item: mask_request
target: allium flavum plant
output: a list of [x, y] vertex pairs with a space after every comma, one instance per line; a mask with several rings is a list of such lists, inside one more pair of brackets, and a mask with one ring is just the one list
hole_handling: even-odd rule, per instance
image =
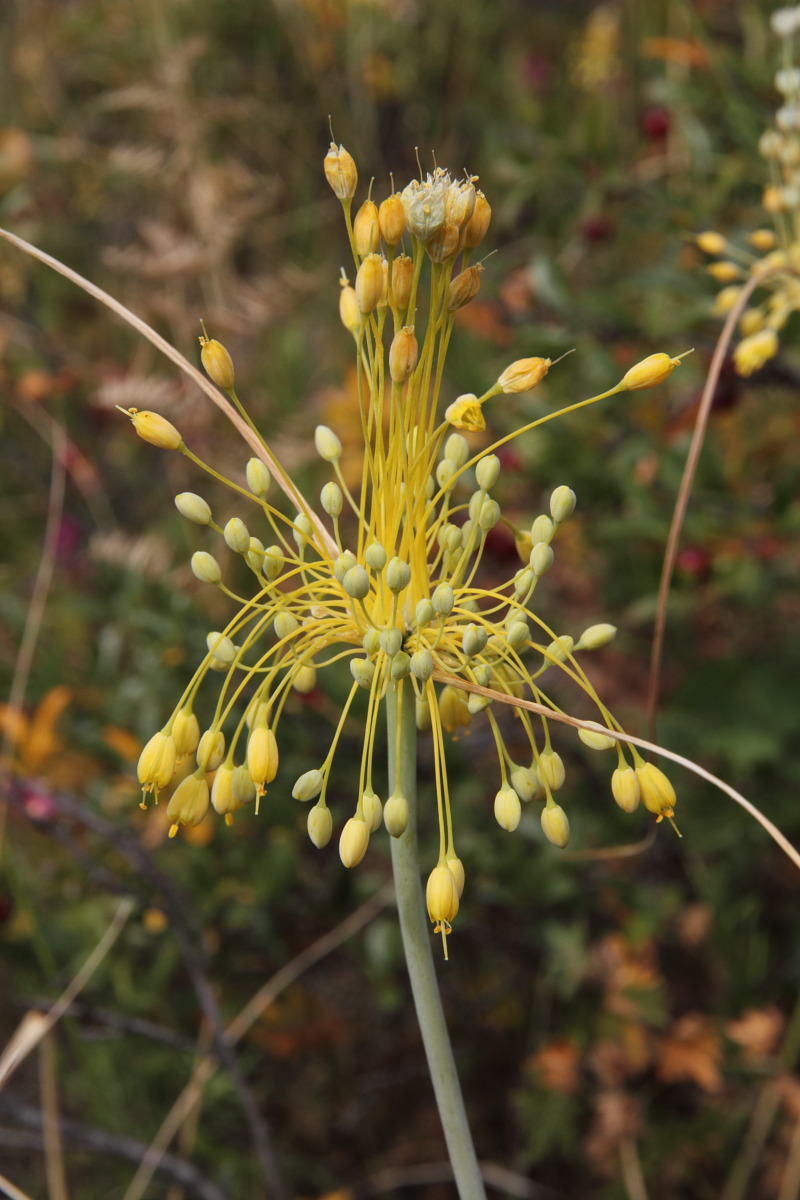
[[715, 298], [715, 313], [725, 315], [739, 303], [747, 280], [766, 291], [765, 299], [744, 309], [738, 321], [741, 337], [732, 354], [738, 374], [748, 377], [779, 352], [779, 336], [790, 315], [800, 307], [800, 67], [795, 65], [795, 41], [800, 29], [800, 6], [776, 9], [771, 18], [772, 30], [779, 37], [781, 62], [775, 77], [775, 86], [783, 99], [772, 124], [761, 136], [758, 149], [769, 165], [770, 181], [763, 194], [762, 206], [773, 228], [757, 228], [748, 235], [751, 250], [737, 246], [712, 229], [698, 235], [697, 246], [716, 260], [708, 265], [708, 273], [723, 286]]
[[[353, 258], [354, 286], [341, 273], [338, 310], [355, 347], [363, 447], [360, 488], [352, 495], [341, 466], [342, 444], [333, 429], [317, 426], [315, 448], [332, 472], [315, 508], [302, 497], [259, 434], [260, 453], [246, 464], [245, 485], [226, 481], [255, 511], [257, 534], [238, 516], [220, 529], [203, 497], [186, 491], [175, 498], [185, 518], [214, 530], [253, 573], [254, 594], [244, 599], [227, 589], [219, 561], [206, 549], [192, 555], [195, 576], [225, 592], [238, 606], [226, 629], [209, 633], [206, 654], [169, 719], [143, 750], [137, 770], [146, 795], [169, 787], [180, 761], [194, 755], [197, 768], [178, 783], [167, 804], [172, 833], [203, 820], [210, 805], [229, 822], [250, 801], [258, 805], [278, 774], [280, 719], [290, 692], [311, 690], [320, 671], [346, 663], [353, 680], [329, 748], [293, 784], [293, 797], [311, 803], [307, 832], [317, 848], [328, 844], [335, 824], [327, 793], [334, 756], [348, 714], [360, 691], [367, 693], [362, 758], [344, 813], [338, 849], [345, 867], [357, 866], [382, 821], [392, 839], [401, 839], [410, 824], [416, 728], [432, 737], [439, 833], [438, 856], [427, 880], [429, 918], [446, 943], [464, 885], [446, 765], [445, 739], [478, 719], [488, 721], [497, 747], [498, 785], [493, 814], [505, 830], [517, 828], [523, 805], [536, 804], [546, 839], [563, 848], [569, 839], [568, 815], [555, 798], [566, 778], [562, 759], [552, 747], [548, 714], [562, 712], [543, 688], [547, 671], [564, 673], [598, 706], [599, 729], [580, 729], [582, 740], [594, 750], [617, 750], [610, 791], [619, 806], [631, 813], [641, 801], [659, 819], [672, 818], [676, 795], [664, 773], [601, 728], [621, 729], [592, 687], [579, 662], [578, 653], [605, 646], [616, 633], [612, 625], [592, 625], [577, 639], [556, 633], [533, 611], [536, 588], [554, 560], [553, 541], [576, 505], [575, 493], [565, 484], [554, 488], [548, 509], [526, 529], [514, 529], [522, 566], [501, 586], [481, 586], [478, 572], [488, 533], [504, 518], [492, 492], [501, 471], [498, 447], [558, 414], [538, 418], [476, 454], [462, 432], [485, 429], [484, 406], [497, 395], [529, 391], [547, 374], [551, 360], [537, 356], [511, 363], [482, 395], [461, 395], [440, 413], [446, 359], [457, 311], [478, 293], [482, 266], [469, 264], [490, 223], [490, 205], [471, 177], [455, 180], [440, 167], [377, 204], [369, 199], [351, 216], [358, 172], [350, 153], [332, 143], [324, 162], [325, 175], [341, 203]], [[680, 360], [661, 353], [643, 360], [609, 391], [560, 411], [571, 411], [609, 395], [650, 387], [666, 379]], [[202, 330], [202, 365], [256, 432], [236, 394], [231, 356]], [[176, 428], [159, 415], [132, 410], [128, 412], [139, 435], [161, 447], [180, 451], [218, 477], [188, 450]], [[495, 700], [514, 704], [530, 750], [524, 761], [512, 760], [491, 705]], [[390, 775], [385, 803], [379, 799], [374, 760], [379, 716], [386, 708]], [[221, 674], [213, 720], [202, 733], [194, 710], [200, 687]], [[287, 516], [272, 498], [276, 482], [296, 508]]]

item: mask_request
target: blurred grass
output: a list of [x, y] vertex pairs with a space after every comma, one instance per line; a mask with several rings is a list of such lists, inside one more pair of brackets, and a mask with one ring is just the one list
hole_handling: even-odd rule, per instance
[[[310, 431], [318, 419], [345, 422], [350, 352], [335, 315], [338, 269], [345, 256], [338, 208], [321, 175], [329, 119], [379, 193], [430, 160], [477, 172], [495, 211], [481, 297], [465, 311], [449, 379], [453, 392], [477, 390], [514, 357], [577, 348], [536, 393], [494, 408], [494, 428], [604, 387], [646, 352], [697, 347], [666, 388], [567, 419], [518, 444], [504, 467], [502, 504], [530, 518], [562, 481], [576, 488], [580, 508], [548, 579], [544, 617], [567, 633], [603, 618], [620, 626], [618, 642], [590, 665], [598, 690], [638, 733], [660, 558], [698, 397], [717, 329], [692, 235], [703, 228], [754, 228], [764, 171], [754, 148], [773, 104], [774, 52], [763, 3], [478, 4], [323, 0], [254, 4], [9, 0], [0, 13], [0, 219], [118, 296], [195, 360], [199, 317], [232, 349], [248, 406], [303, 482], [315, 487]], [[157, 407], [227, 473], [241, 473], [243, 452], [213, 412], [130, 332], [60, 278], [5, 248], [0, 256], [0, 533], [0, 677], [9, 692], [41, 548], [51, 483], [50, 421], [65, 430], [67, 486], [50, 593], [26, 691], [28, 741], [17, 740], [0, 895], [0, 1039], [5, 1042], [26, 1010], [55, 996], [101, 936], [119, 892], [137, 897], [137, 912], [81, 1007], [58, 1029], [57, 1070], [63, 1116], [113, 1139], [103, 1153], [68, 1137], [67, 1172], [72, 1196], [122, 1195], [134, 1167], [121, 1158], [123, 1134], [145, 1145], [186, 1077], [204, 1020], [191, 967], [207, 978], [228, 1019], [274, 970], [343, 918], [388, 876], [380, 844], [356, 874], [309, 847], [296, 803], [274, 787], [266, 814], [164, 846], [164, 826], [139, 812], [131, 777], [139, 742], [162, 723], [220, 611], [187, 570], [190, 552], [206, 543], [178, 519], [171, 496], [199, 485], [189, 465], [135, 442], [113, 404]], [[683, 841], [663, 835], [631, 858], [558, 856], [527, 822], [509, 839], [491, 822], [492, 752], [478, 730], [461, 744], [457, 797], [469, 886], [443, 984], [481, 1157], [533, 1178], [554, 1196], [636, 1197], [629, 1156], [639, 1154], [650, 1197], [777, 1196], [797, 1115], [795, 1008], [800, 972], [794, 871], [736, 809], [687, 777], [680, 780]], [[797, 789], [798, 363], [789, 338], [778, 362], [747, 383], [725, 374], [685, 531], [671, 611], [660, 737], [730, 780], [798, 841]], [[288, 1195], [400, 1190], [406, 1168], [444, 1160], [391, 911], [282, 996], [248, 1036], [239, 1061], [259, 1113], [269, 1120]], [[207, 1093], [197, 1139], [180, 1153], [227, 1196], [266, 1194], [235, 1084], [221, 1071]], [[576, 850], [631, 844], [648, 830], [609, 803], [606, 763], [563, 738]], [[46, 1195], [37, 1074], [31, 1059], [0, 1094], [2, 1171], [32, 1195]], [[282, 779], [293, 779], [330, 725], [326, 698], [298, 704], [282, 749]], [[783, 1090], [744, 1192], [731, 1191], [746, 1121], [776, 1080]], [[38, 704], [66, 684], [70, 702], [53, 724]], [[219, 520], [234, 514], [229, 498], [202, 484]], [[416, 1187], [431, 1197], [452, 1192], [435, 1180]]]

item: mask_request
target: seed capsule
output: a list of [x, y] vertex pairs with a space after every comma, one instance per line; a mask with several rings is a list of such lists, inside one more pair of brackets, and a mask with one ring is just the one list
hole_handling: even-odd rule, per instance
[[464, 238], [464, 249], [472, 249], [479, 245], [487, 233], [491, 217], [491, 208], [482, 191], [478, 190], [475, 196], [475, 201], [472, 215], [466, 227]]
[[393, 339], [390, 347], [389, 356], [390, 375], [394, 383], [401, 384], [407, 380], [417, 365], [419, 353], [418, 343], [412, 326], [407, 326], [400, 329]]
[[413, 261], [411, 257], [401, 254], [391, 263], [391, 281], [389, 299], [392, 306], [402, 312], [408, 308], [413, 284]]
[[483, 270], [481, 264], [468, 268], [461, 272], [451, 280], [448, 292], [448, 311], [455, 311], [472, 301], [479, 291], [481, 283], [480, 276]]

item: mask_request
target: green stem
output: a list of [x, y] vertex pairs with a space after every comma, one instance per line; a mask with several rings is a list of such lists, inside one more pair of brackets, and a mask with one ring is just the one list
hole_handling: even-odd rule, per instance
[[[469, 1126], [439, 992], [431, 947], [431, 935], [421, 883], [416, 824], [416, 731], [413, 689], [406, 682], [399, 714], [396, 689], [390, 684], [387, 694], [387, 710], [390, 794], [396, 789], [405, 795], [409, 806], [409, 824], [401, 838], [390, 838], [396, 896], [405, 956], [417, 1015], [437, 1104], [460, 1200], [485, 1200], [485, 1192]], [[396, 739], [397, 719], [401, 722], [400, 739]]]

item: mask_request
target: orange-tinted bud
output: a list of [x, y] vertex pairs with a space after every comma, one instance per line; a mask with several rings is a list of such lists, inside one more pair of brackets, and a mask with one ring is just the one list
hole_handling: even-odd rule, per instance
[[384, 283], [382, 260], [378, 254], [373, 253], [368, 255], [361, 264], [356, 275], [355, 289], [359, 310], [365, 314], [372, 312], [378, 305], [383, 291]]
[[448, 311], [454, 311], [470, 302], [480, 289], [480, 275], [484, 268], [480, 265], [476, 265], [461, 272], [453, 278], [449, 286], [448, 301]]
[[515, 361], [501, 373], [497, 381], [504, 393], [517, 393], [527, 391], [536, 386], [546, 375], [551, 365], [550, 358], [534, 357]]
[[394, 383], [401, 384], [407, 380], [413, 371], [417, 364], [419, 353], [418, 343], [412, 326], [406, 326], [398, 331], [393, 340], [389, 352], [389, 365], [391, 377]]
[[379, 210], [379, 225], [381, 237], [387, 246], [396, 246], [404, 235], [406, 225], [404, 209], [399, 195], [395, 194], [382, 201]]
[[622, 386], [628, 390], [640, 390], [656, 386], [665, 381], [680, 362], [680, 357], [672, 358], [665, 353], [659, 352], [645, 358], [628, 370], [622, 380]]
[[346, 151], [342, 145], [338, 147], [332, 142], [323, 164], [326, 178], [336, 196], [343, 201], [351, 199], [355, 192], [358, 178], [357, 168], [351, 155]]
[[720, 255], [724, 253], [727, 244], [725, 239], [722, 235], [715, 231], [705, 231], [697, 236], [696, 241], [699, 248], [705, 253], [712, 255]]
[[353, 224], [354, 241], [356, 253], [363, 258], [377, 250], [380, 242], [380, 233], [378, 208], [372, 200], [367, 199], [361, 206], [355, 216]]
[[433, 262], [438, 263], [446, 262], [457, 254], [461, 245], [461, 233], [458, 226], [450, 222], [446, 222], [441, 225], [430, 239], [426, 243], [426, 251]]
[[413, 261], [410, 256], [403, 254], [394, 259], [391, 265], [391, 290], [390, 301], [394, 307], [402, 311], [407, 309], [410, 300], [414, 274]]
[[199, 339], [201, 347], [201, 358], [202, 364], [211, 380], [220, 388], [227, 391], [234, 387], [234, 367], [232, 359], [226, 348], [217, 339], [210, 339], [203, 335]]
[[488, 230], [491, 218], [491, 208], [482, 191], [477, 191], [472, 215], [465, 229], [464, 244], [465, 249], [471, 249], [479, 245], [483, 240]]

